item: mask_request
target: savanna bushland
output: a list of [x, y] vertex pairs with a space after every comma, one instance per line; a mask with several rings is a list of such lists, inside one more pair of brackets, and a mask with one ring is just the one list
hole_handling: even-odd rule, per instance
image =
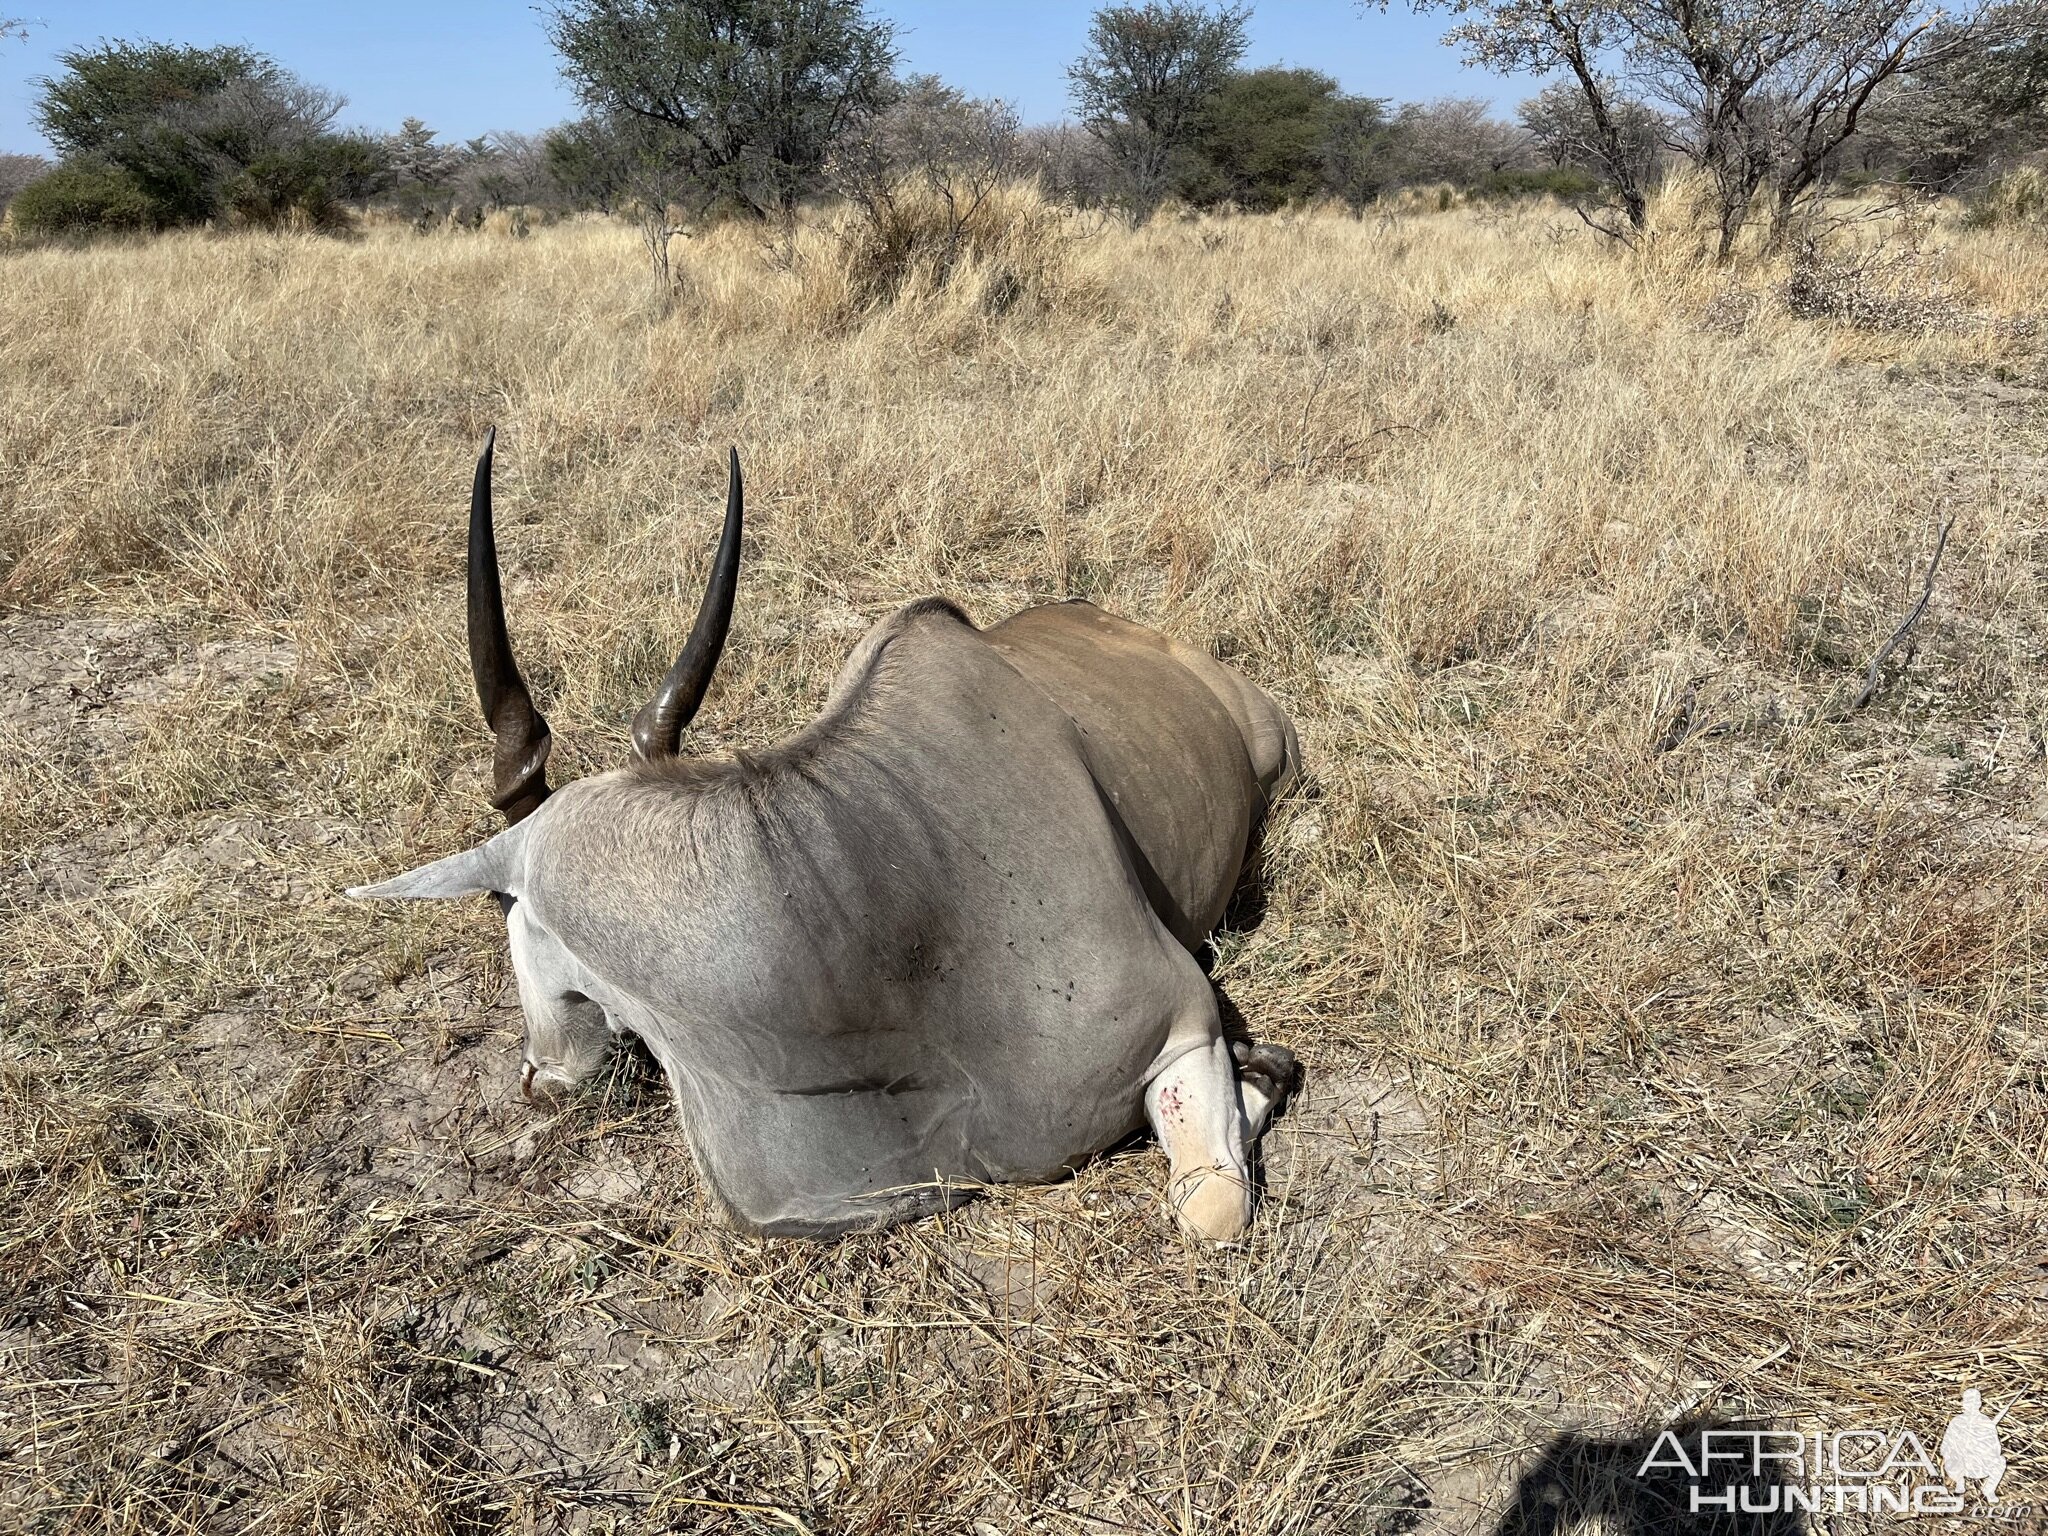
[[[1904, 1423], [1932, 1442], [1965, 1386], [2005, 1406], [2006, 1499], [2048, 1501], [2048, 968], [2046, 240], [1942, 206], [1853, 223], [1820, 250], [1715, 264], [1675, 182], [1630, 250], [1558, 207], [1411, 194], [1365, 208], [1111, 220], [1002, 190], [948, 261], [895, 260], [825, 209], [778, 233], [736, 222], [680, 238], [658, 302], [635, 231], [597, 218], [419, 235], [393, 220], [347, 238], [202, 232], [0, 256], [0, 1359], [0, 1524], [47, 1532], [1548, 1530], [1567, 1514], [1645, 1530], [1637, 1435], [1676, 1418], [1808, 1428]], [[985, 623], [1027, 603], [1081, 596], [1226, 655], [1295, 713], [1311, 777], [1269, 828], [1264, 903], [1218, 941], [1214, 977], [1246, 1021], [1305, 1062], [1304, 1090], [1265, 1143], [1265, 1203], [1241, 1248], [1194, 1250], [1161, 1218], [1159, 1153], [1139, 1142], [1050, 1187], [998, 1189], [946, 1218], [824, 1245], [735, 1235], [698, 1186], [657, 1071], [630, 1048], [583, 1098], [546, 1112], [520, 1102], [517, 1001], [491, 903], [365, 908], [340, 889], [485, 836], [487, 749], [462, 650], [462, 519], [473, 455], [493, 424], [510, 622], [569, 776], [624, 761], [627, 723], [688, 628], [717, 524], [727, 443], [747, 465], [750, 527], [733, 643], [688, 745], [705, 754], [768, 743], [809, 716], [864, 626], [908, 598], [944, 593]]]

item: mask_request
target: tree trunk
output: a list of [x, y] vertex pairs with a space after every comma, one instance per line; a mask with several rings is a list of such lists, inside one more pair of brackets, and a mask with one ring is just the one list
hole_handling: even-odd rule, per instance
[[1787, 182], [1778, 188], [1772, 207], [1765, 248], [1767, 255], [1778, 255], [1787, 245], [1798, 209], [1802, 189]]
[[1632, 178], [1620, 185], [1619, 191], [1626, 215], [1632, 228], [1640, 235], [1647, 227], [1647, 200]]
[[1731, 168], [1725, 165], [1716, 169], [1715, 180], [1719, 231], [1715, 260], [1717, 267], [1732, 263], [1736, 246], [1761, 182], [1762, 172], [1752, 163], [1743, 163]]
[[1718, 189], [1718, 240], [1715, 257], [1716, 266], [1728, 266], [1733, 258], [1734, 248], [1745, 218], [1748, 198], [1725, 186]]
[[641, 203], [640, 230], [649, 255], [657, 307], [665, 314], [673, 299], [674, 289], [670, 251], [671, 241], [675, 232], [668, 219], [666, 201], [645, 200]]

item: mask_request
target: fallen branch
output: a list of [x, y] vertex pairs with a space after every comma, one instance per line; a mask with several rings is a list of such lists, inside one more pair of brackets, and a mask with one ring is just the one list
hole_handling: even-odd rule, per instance
[[1844, 713], [1852, 713], [1870, 703], [1880, 690], [1882, 666], [1910, 634], [1925, 613], [1933, 594], [1937, 575], [1955, 519], [1953, 514], [1942, 525], [1925, 574], [1922, 591], [1917, 602], [1871, 661], [1864, 686]]
[[811, 1536], [810, 1528], [795, 1514], [778, 1506], [750, 1502], [722, 1500], [684, 1495], [670, 1495], [679, 1503], [697, 1507], [761, 1515], [804, 1536]]
[[1394, 422], [1372, 429], [1363, 438], [1345, 437], [1333, 449], [1312, 451], [1302, 447], [1291, 460], [1271, 462], [1259, 482], [1260, 489], [1271, 487], [1283, 474], [1291, 472], [1297, 477], [1304, 478], [1322, 468], [1348, 465], [1355, 460], [1365, 444], [1381, 436], [1400, 431], [1426, 435], [1423, 428], [1407, 423]]
[[1653, 753], [1657, 755], [1667, 754], [1693, 741], [1730, 735], [1736, 730], [1735, 722], [1726, 719], [1709, 723], [1699, 722], [1695, 712], [1699, 683], [1694, 683], [1680, 703], [1669, 727], [1653, 746]]
[[1676, 706], [1670, 723], [1654, 744], [1652, 753], [1660, 755], [1673, 751], [1691, 737], [1695, 725], [1697, 698], [1701, 684], [1705, 679], [1694, 679], [1684, 691]]
[[1637, 249], [1644, 231], [1633, 227], [1625, 228], [1611, 222], [1603, 222], [1593, 216], [1581, 202], [1574, 201], [1571, 205], [1573, 211], [1586, 227], [1630, 250]]

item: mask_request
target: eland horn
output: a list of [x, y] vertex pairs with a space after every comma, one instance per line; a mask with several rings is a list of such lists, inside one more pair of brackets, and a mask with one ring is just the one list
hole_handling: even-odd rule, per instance
[[495, 437], [494, 426], [489, 432], [475, 471], [468, 532], [467, 623], [469, 653], [480, 705], [495, 738], [492, 804], [514, 825], [532, 813], [550, 793], [545, 769], [552, 742], [548, 723], [535, 706], [513, 656], [505, 619], [492, 514], [491, 483]]
[[637, 755], [648, 762], [677, 755], [681, 734], [699, 709], [725, 644], [735, 598], [741, 549], [744, 492], [736, 448], [730, 450], [727, 506], [723, 529], [699, 612], [685, 646], [654, 695], [634, 718], [632, 733]]

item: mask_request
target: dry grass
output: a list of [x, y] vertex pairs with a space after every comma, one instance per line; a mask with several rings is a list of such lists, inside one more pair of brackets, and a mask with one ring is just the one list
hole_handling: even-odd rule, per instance
[[[1782, 270], [1712, 275], [1667, 247], [1623, 255], [1554, 211], [1198, 219], [1087, 233], [1034, 271], [1028, 304], [988, 264], [863, 308], [844, 260], [813, 231], [788, 260], [736, 229], [686, 243], [679, 302], [655, 317], [630, 230], [581, 221], [506, 237], [198, 238], [0, 260], [0, 679], [0, 986], [0, 1522], [51, 1532], [649, 1530], [1490, 1531], [1538, 1450], [1588, 1486], [1522, 1494], [1579, 1508], [1626, 1483], [1608, 1444], [1678, 1411], [1842, 1428], [1899, 1418], [1933, 1436], [1965, 1384], [2004, 1406], [2010, 1498], [2048, 1503], [2047, 811], [2048, 374], [2025, 326], [1874, 330], [1786, 313]], [[1157, 1153], [1135, 1147], [1051, 1189], [999, 1191], [956, 1217], [826, 1247], [735, 1238], [713, 1219], [643, 1062], [550, 1119], [522, 1107], [502, 927], [486, 905], [392, 913], [342, 903], [340, 887], [480, 835], [484, 752], [459, 648], [460, 513], [471, 453], [492, 421], [514, 626], [572, 772], [621, 759], [627, 719], [688, 623], [731, 441], [747, 457], [753, 530], [732, 649], [695, 741], [705, 751], [771, 739], [813, 710], [862, 624], [913, 595], [945, 592], [988, 621], [1027, 601], [1081, 594], [1227, 653], [1295, 709], [1318, 783], [1279, 824], [1266, 921], [1222, 942], [1218, 976], [1248, 1020], [1309, 1064], [1308, 1092], [1270, 1141], [1271, 1196], [1243, 1253], [1191, 1254], [1159, 1222]], [[2048, 290], [2048, 244], [1985, 230], [1947, 233], [1942, 280], [1973, 309], [2012, 319]], [[1841, 716], [1949, 515], [1957, 528], [1913, 656], [1869, 710]]]

